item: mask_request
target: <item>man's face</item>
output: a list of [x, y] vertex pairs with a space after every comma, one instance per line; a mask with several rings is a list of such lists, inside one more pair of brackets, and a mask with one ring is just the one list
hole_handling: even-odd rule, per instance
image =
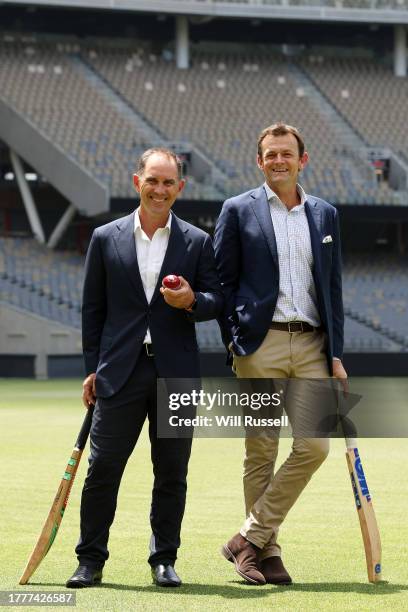
[[177, 165], [173, 159], [161, 153], [153, 153], [147, 160], [145, 168], [142, 174], [134, 174], [133, 179], [135, 188], [140, 193], [140, 205], [142, 210], [150, 216], [155, 217], [163, 218], [167, 216], [178, 195], [184, 187], [185, 181], [179, 179]]
[[273, 189], [290, 189], [296, 186], [299, 171], [304, 168], [308, 160], [308, 155], [305, 151], [303, 155], [300, 159], [297, 139], [292, 133], [280, 136], [267, 135], [262, 142], [262, 157], [258, 156], [257, 160], [258, 166], [264, 174], [267, 184]]

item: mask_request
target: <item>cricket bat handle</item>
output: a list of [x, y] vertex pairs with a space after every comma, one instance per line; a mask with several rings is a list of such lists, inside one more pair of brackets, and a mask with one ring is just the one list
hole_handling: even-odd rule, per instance
[[85, 417], [80, 431], [78, 435], [77, 440], [75, 444], [75, 448], [82, 451], [86, 444], [89, 434], [92, 422], [92, 418], [94, 406], [90, 406], [87, 410], [86, 416]]
[[357, 448], [358, 444], [357, 443], [357, 439], [355, 438], [349, 437], [345, 437], [345, 440], [346, 448], [349, 449]]

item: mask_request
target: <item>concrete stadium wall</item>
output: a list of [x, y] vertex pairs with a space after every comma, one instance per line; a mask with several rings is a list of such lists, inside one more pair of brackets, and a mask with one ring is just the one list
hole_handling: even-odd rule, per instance
[[[35, 378], [44, 379], [54, 372], [58, 371], [62, 377], [64, 371], [69, 372], [69, 376], [82, 375], [84, 369], [78, 369], [78, 374], [73, 374], [74, 370], [69, 366], [74, 356], [77, 363], [82, 363], [82, 349], [81, 332], [61, 325], [1, 302], [0, 319], [0, 376], [30, 376], [30, 370]], [[56, 358], [60, 359], [58, 368], [54, 363]], [[65, 370], [63, 365], [61, 359], [65, 359]]]
[[[396, 377], [408, 375], [408, 353], [345, 353], [343, 360], [346, 369], [349, 376], [370, 377], [378, 376], [385, 377]], [[231, 367], [225, 365], [226, 353], [203, 353], [201, 356], [201, 367], [203, 376], [232, 377]]]
[[[66, 327], [38, 316], [0, 302], [0, 377], [34, 377], [39, 379], [83, 377], [85, 374], [82, 355], [81, 331]], [[408, 353], [347, 353], [343, 358], [349, 376], [408, 376]], [[232, 377], [231, 368], [225, 364], [226, 357], [225, 353], [205, 353], [200, 354], [202, 376]]]

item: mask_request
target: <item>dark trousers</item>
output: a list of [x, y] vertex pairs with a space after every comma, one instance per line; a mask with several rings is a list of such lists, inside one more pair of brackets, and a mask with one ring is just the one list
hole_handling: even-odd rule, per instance
[[157, 439], [156, 385], [157, 374], [153, 358], [149, 357], [143, 352], [130, 379], [122, 390], [112, 398], [98, 399], [95, 407], [90, 435], [90, 447], [89, 468], [82, 492], [81, 507], [81, 532], [76, 551], [79, 562], [102, 567], [109, 556], [107, 545], [110, 527], [114, 519], [120, 482], [128, 459], [135, 446], [147, 415], [149, 421], [149, 432], [154, 478], [150, 516], [151, 532], [149, 563], [153, 566], [160, 564], [174, 564], [180, 544], [180, 530], [185, 507], [187, 485], [186, 480], [192, 439]]

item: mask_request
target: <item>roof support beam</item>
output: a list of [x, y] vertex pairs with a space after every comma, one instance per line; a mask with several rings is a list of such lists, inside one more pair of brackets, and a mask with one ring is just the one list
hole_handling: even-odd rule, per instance
[[57, 245], [60, 239], [65, 232], [75, 215], [77, 210], [74, 204], [70, 204], [67, 208], [59, 221], [53, 231], [47, 243], [47, 248], [54, 249]]
[[41, 222], [30, 188], [26, 179], [24, 169], [21, 160], [15, 152], [10, 149], [10, 158], [17, 183], [30, 224], [31, 229], [33, 234], [39, 243], [44, 244], [45, 242], [45, 237]]

